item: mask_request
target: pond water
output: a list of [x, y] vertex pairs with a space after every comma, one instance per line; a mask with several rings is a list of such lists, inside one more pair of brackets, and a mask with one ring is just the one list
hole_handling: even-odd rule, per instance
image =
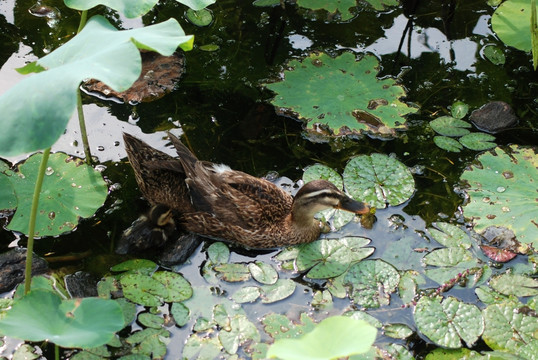
[[[462, 1], [403, 1], [400, 6], [377, 11], [361, 0], [350, 21], [340, 22], [323, 11], [311, 11], [286, 2], [286, 7], [254, 7], [251, 1], [219, 0], [210, 7], [215, 20], [207, 27], [196, 27], [185, 19], [186, 7], [174, 1], [163, 1], [141, 19], [130, 20], [104, 8], [90, 11], [90, 15], [103, 14], [119, 28], [131, 28], [176, 18], [187, 34], [195, 34], [195, 48], [186, 54], [186, 71], [175, 91], [154, 102], [135, 105], [119, 103], [84, 94], [83, 99], [91, 149], [110, 187], [110, 193], [104, 206], [91, 218], [83, 220], [71, 234], [38, 239], [34, 251], [41, 256], [51, 257], [92, 252], [78, 261], [51, 263], [52, 267], [68, 273], [83, 270], [98, 278], [108, 273], [110, 267], [126, 259], [112, 252], [121, 234], [148, 206], [139, 192], [123, 146], [122, 132], [127, 132], [170, 154], [175, 154], [166, 137], [166, 130], [181, 136], [200, 159], [227, 164], [233, 168], [258, 176], [274, 172], [298, 181], [307, 166], [320, 163], [342, 172], [349, 159], [359, 154], [385, 153], [395, 157], [412, 170], [417, 190], [405, 204], [378, 210], [372, 230], [351, 222], [336, 234], [324, 236], [361, 236], [371, 239], [375, 252], [370, 258], [397, 262], [393, 249], [402, 239], [413, 238], [412, 247], [402, 246], [402, 257], [414, 256], [403, 251], [421, 247], [432, 249], [440, 246], [423, 235], [433, 222], [450, 222], [468, 230], [461, 209], [464, 199], [459, 182], [462, 172], [479, 153], [467, 148], [456, 154], [440, 149], [433, 142], [434, 133], [428, 122], [449, 112], [454, 101], [464, 101], [472, 111], [491, 101], [505, 101], [512, 106], [519, 121], [517, 125], [495, 135], [497, 145], [538, 145], [537, 94], [538, 77], [532, 68], [532, 55], [506, 46], [492, 32], [489, 21], [494, 9], [481, 0]], [[418, 107], [419, 111], [406, 117], [408, 129], [390, 140], [365, 135], [322, 139], [305, 133], [302, 122], [277, 114], [270, 101], [275, 95], [262, 85], [280, 79], [288, 61], [304, 57], [317, 50], [335, 56], [350, 51], [359, 57], [366, 53], [374, 54], [380, 60], [381, 70], [378, 77], [396, 77], [408, 92], [405, 101]], [[78, 27], [79, 15], [57, 0], [40, 2], [54, 9], [54, 16], [38, 17], [28, 11], [37, 3], [25, 0], [0, 2], [0, 65], [0, 95], [22, 79], [13, 69], [47, 54], [71, 37]], [[298, 286], [292, 296], [274, 304], [246, 303], [243, 307], [251, 321], [260, 320], [265, 314], [280, 313], [297, 320], [302, 311], [317, 319], [359, 307], [347, 298], [335, 298], [332, 306], [315, 310], [312, 306], [313, 294], [327, 285], [322, 281], [309, 279], [298, 273], [279, 269], [279, 277], [292, 279]], [[412, 307], [406, 307], [395, 293], [390, 304], [367, 312], [385, 324], [403, 323], [415, 329]], [[209, 287], [201, 271], [207, 260], [208, 241], [198, 249], [188, 262], [175, 268], [196, 288]], [[404, 346], [418, 359], [437, 346], [425, 336], [414, 333], [410, 338], [396, 340], [379, 334], [377, 344], [382, 347], [395, 341]], [[73, 115], [65, 133], [51, 149], [77, 156], [84, 156], [77, 121]], [[187, 326], [167, 328], [172, 333], [166, 359], [178, 358], [193, 327], [193, 319]], [[255, 252], [233, 247], [230, 262], [250, 262], [257, 260], [279, 266], [272, 257], [279, 252]], [[27, 243], [24, 237], [1, 228], [0, 233], [1, 251]], [[494, 65], [484, 57], [482, 49], [487, 44], [498, 45], [506, 57], [505, 65]], [[456, 287], [446, 293], [466, 302], [479, 303], [473, 288]], [[209, 285], [228, 296], [246, 284], [219, 281]], [[427, 278], [421, 289], [434, 289], [440, 285]], [[217, 51], [203, 51], [202, 45], [217, 45]], [[480, 339], [475, 350], [488, 349]], [[515, 261], [526, 265], [527, 257], [520, 256]], [[27, 156], [6, 159], [13, 164]], [[159, 309], [167, 314], [168, 305]], [[134, 323], [134, 331], [142, 326]]]

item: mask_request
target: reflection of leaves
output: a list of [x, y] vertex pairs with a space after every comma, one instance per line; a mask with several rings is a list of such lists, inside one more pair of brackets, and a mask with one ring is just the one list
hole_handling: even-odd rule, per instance
[[367, 155], [360, 155], [351, 159], [345, 167], [343, 176], [345, 188], [354, 199], [366, 202], [377, 208], [385, 208], [387, 204], [394, 206], [398, 205], [408, 200], [413, 194], [415, 187], [415, 183], [412, 174], [406, 166], [396, 159], [383, 154], [375, 153], [369, 156]]
[[520, 242], [531, 243], [534, 247], [538, 247], [538, 239], [535, 235], [537, 227], [538, 210], [535, 199], [538, 186], [536, 179], [538, 179], [538, 157], [534, 149], [526, 148], [520, 148], [514, 144], [506, 151], [498, 147], [477, 157], [482, 166], [473, 166], [462, 174], [461, 179], [467, 181], [471, 187], [465, 191], [470, 195], [470, 202], [464, 206], [464, 215], [472, 220], [475, 226], [475, 231], [482, 232], [488, 227], [501, 225], [512, 230]]
[[308, 129], [314, 129], [317, 123], [329, 127], [335, 135], [344, 135], [351, 133], [371, 132], [376, 134], [395, 135], [395, 129], [404, 129], [405, 120], [402, 116], [416, 111], [398, 100], [406, 94], [401, 86], [396, 85], [393, 79], [386, 78], [382, 80], [375, 78], [380, 66], [375, 56], [367, 55], [357, 62], [354, 54], [347, 52], [333, 59], [326, 54], [312, 54], [301, 62], [293, 60], [288, 64], [284, 80], [265, 85], [271, 90], [278, 94], [272, 101], [275, 106], [287, 109], [306, 121]]
[[460, 339], [465, 341], [468, 346], [472, 346], [480, 336], [484, 330], [484, 322], [480, 310], [474, 305], [461, 302], [454, 297], [450, 297], [441, 302], [441, 297], [431, 298], [424, 296], [418, 302], [415, 309], [414, 316], [418, 330], [438, 345], [449, 348], [457, 348], [462, 346]]

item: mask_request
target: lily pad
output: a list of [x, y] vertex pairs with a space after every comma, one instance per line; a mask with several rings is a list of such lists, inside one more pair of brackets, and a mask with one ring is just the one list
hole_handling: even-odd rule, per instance
[[32, 289], [28, 294], [15, 301], [10, 309], [0, 321], [0, 332], [5, 335], [30, 341], [49, 341], [57, 345], [65, 347], [79, 347], [88, 348], [100, 346], [110, 341], [116, 332], [122, 329], [125, 324], [120, 306], [113, 300], [94, 298], [73, 299], [63, 300], [61, 296], [53, 291], [42, 289]]
[[486, 45], [482, 50], [483, 55], [492, 63], [495, 65], [501, 65], [505, 64], [506, 60], [506, 58], [503, 51], [498, 47], [493, 45]]
[[536, 340], [535, 335], [538, 331], [538, 322], [535, 317], [527, 315], [517, 310], [520, 304], [509, 302], [507, 303], [493, 304], [486, 307], [483, 312], [485, 323], [485, 329], [482, 337], [486, 344], [492, 349], [497, 350], [513, 352], [517, 354], [520, 348]]
[[265, 85], [277, 94], [272, 103], [286, 113], [292, 112], [298, 118], [307, 122], [307, 129], [314, 130], [320, 125], [329, 129], [337, 136], [366, 132], [386, 136], [395, 136], [397, 129], [406, 129], [404, 115], [418, 111], [398, 100], [405, 95], [405, 90], [391, 78], [377, 79], [376, 75], [379, 69], [379, 61], [373, 56], [367, 55], [357, 62], [354, 54], [347, 52], [335, 58], [323, 53], [318, 54], [314, 53], [301, 61], [293, 60], [288, 64], [282, 81]]
[[[72, 230], [76, 227], [80, 218], [92, 216], [98, 208], [102, 206], [108, 193], [108, 188], [100, 173], [84, 163], [79, 159], [75, 159], [63, 153], [50, 154], [42, 187], [36, 221], [35, 235], [40, 237], [58, 235], [64, 232]], [[9, 177], [11, 183], [18, 199], [17, 209], [7, 229], [21, 232], [27, 234], [32, 198], [38, 171], [43, 154], [35, 154], [18, 167], [18, 172]]]
[[247, 286], [240, 289], [233, 294], [232, 298], [236, 303], [240, 304], [242, 303], [253, 302], [258, 299], [261, 295], [261, 289], [257, 286]]
[[301, 7], [313, 10], [326, 10], [331, 14], [340, 13], [342, 21], [347, 21], [353, 18], [354, 15], [348, 10], [351, 8], [355, 8], [357, 4], [356, 0], [297, 0], [297, 4]]
[[212, 268], [217, 272], [219, 277], [224, 280], [230, 282], [239, 282], [249, 280], [251, 275], [247, 265], [243, 263], [225, 263], [217, 265]]
[[469, 106], [465, 103], [460, 101], [457, 101], [452, 104], [451, 109], [451, 116], [457, 119], [461, 119], [467, 114], [469, 110]]
[[[340, 358], [367, 352], [375, 340], [377, 329], [366, 322], [362, 320], [356, 320], [350, 317], [342, 316], [336, 316], [325, 319], [321, 322], [310, 332], [298, 339], [281, 339], [276, 341], [269, 349], [267, 353], [267, 357], [277, 357], [281, 359], [308, 360], [319, 360]], [[332, 339], [328, 343], [326, 339]]]
[[433, 130], [441, 135], [452, 137], [465, 135], [470, 133], [467, 129], [472, 127], [471, 123], [449, 116], [442, 116], [430, 122], [430, 126], [431, 126]]
[[154, 359], [163, 358], [167, 351], [167, 343], [169, 342], [170, 332], [163, 328], [159, 329], [147, 328], [132, 334], [125, 339], [128, 344], [134, 345], [133, 353], [140, 355], [152, 356]]
[[447, 151], [456, 152], [460, 152], [463, 148], [463, 147], [460, 142], [456, 140], [446, 136], [435, 136], [433, 139], [435, 144], [440, 148]]
[[213, 264], [220, 264], [227, 263], [229, 259], [230, 255], [230, 251], [227, 245], [221, 242], [215, 242], [208, 247], [207, 252], [209, 258]]
[[406, 201], [413, 195], [415, 188], [415, 184], [413, 176], [406, 166], [396, 159], [383, 154], [375, 153], [369, 156], [367, 155], [360, 155], [351, 159], [345, 167], [343, 175], [345, 188], [354, 199], [366, 202], [370, 205], [379, 208], [384, 208], [388, 205], [395, 206], [401, 204]]
[[429, 228], [428, 230], [432, 237], [438, 242], [443, 245], [447, 247], [460, 247], [465, 249], [469, 249], [472, 245], [471, 239], [460, 227], [447, 223], [435, 223], [433, 224], [437, 229], [433, 228]]
[[272, 303], [286, 298], [292, 295], [296, 288], [296, 284], [293, 280], [289, 279], [279, 279], [275, 284], [269, 285], [265, 285], [261, 287], [262, 295], [261, 293], [263, 303]]
[[490, 226], [497, 226], [501, 225], [512, 230], [520, 242], [532, 244], [536, 249], [538, 245], [538, 239], [535, 235], [537, 230], [538, 207], [536, 205], [536, 195], [538, 187], [538, 156], [533, 148], [523, 148], [513, 145], [506, 149], [496, 148], [479, 156], [480, 166], [473, 166], [462, 174], [461, 179], [467, 181], [471, 187], [465, 190], [470, 197], [470, 201], [463, 208], [465, 217], [471, 218], [475, 231], [482, 233]]
[[381, 260], [365, 260], [351, 266], [344, 278], [344, 284], [350, 285], [350, 290], [349, 295], [357, 305], [369, 308], [376, 308], [390, 303], [390, 293], [394, 292], [398, 285], [400, 277], [397, 270], [389, 264]]
[[523, 275], [506, 273], [491, 278], [490, 282], [490, 286], [495, 290], [502, 294], [509, 295], [513, 295], [518, 297], [527, 296], [534, 296], [538, 295], [538, 280]]
[[203, 8], [205, 9], [198, 10], [196, 11], [192, 9], [188, 9], [185, 15], [187, 19], [188, 20], [193, 24], [200, 27], [209, 26], [213, 21], [213, 15], [211, 11], [207, 9]]
[[365, 248], [370, 242], [368, 238], [354, 237], [350, 237], [337, 240], [331, 240], [323, 239], [305, 245], [301, 247], [296, 261], [297, 270], [302, 271], [310, 269], [306, 276], [313, 279], [323, 279], [335, 277], [345, 272], [353, 262], [357, 262], [369, 256], [374, 252], [374, 248]]
[[228, 354], [235, 354], [241, 345], [248, 341], [253, 342], [260, 342], [260, 335], [255, 325], [244, 315], [236, 315], [231, 318], [227, 329], [220, 329], [218, 336], [221, 344]]
[[495, 147], [497, 145], [492, 141], [496, 140], [494, 136], [484, 133], [470, 133], [460, 138], [459, 141], [463, 146], [472, 150], [479, 151], [487, 150]]
[[493, 14], [491, 19], [491, 23], [493, 30], [504, 43], [515, 48], [526, 52], [531, 50], [531, 33], [530, 29], [531, 11], [531, 4], [529, 0], [510, 0], [502, 3]]
[[439, 297], [431, 298], [424, 295], [417, 303], [414, 314], [415, 322], [419, 331], [431, 340], [438, 345], [449, 348], [458, 348], [462, 346], [461, 340], [465, 341], [468, 346], [472, 346], [478, 339], [484, 330], [484, 321], [479, 308], [472, 304], [464, 303], [453, 297], [449, 297], [443, 300]]
[[384, 327], [384, 334], [389, 337], [399, 339], [403, 339], [407, 338], [415, 332], [408, 326], [404, 324], [390, 324]]
[[276, 270], [269, 264], [260, 261], [256, 261], [256, 262], [248, 264], [248, 268], [253, 278], [260, 283], [270, 285], [275, 283], [278, 279], [278, 274]]

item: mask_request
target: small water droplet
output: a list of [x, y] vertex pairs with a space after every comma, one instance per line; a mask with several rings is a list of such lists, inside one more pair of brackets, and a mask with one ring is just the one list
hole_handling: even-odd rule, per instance
[[102, 171], [106, 170], [107, 167], [104, 165], [100, 164], [95, 166], [95, 170], [99, 172], [104, 172]]
[[54, 169], [51, 167], [47, 167], [46, 171], [45, 169], [45, 174], [48, 175], [52, 175], [54, 173]]
[[502, 206], [502, 211], [505, 212], [510, 212], [510, 211], [509, 207], [504, 206], [503, 208]]
[[497, 192], [501, 193], [507, 190], [505, 189], [507, 188], [500, 186], [496, 188]]
[[56, 215], [54, 211], [50, 211], [48, 215], [49, 219], [53, 220], [54, 219]]
[[76, 209], [74, 210], [79, 210], [79, 207], [77, 206], [73, 207]]
[[109, 191], [113, 191], [121, 189], [121, 184], [117, 183], [115, 183], [111, 185], [109, 189], [111, 190]]
[[74, 183], [71, 184], [72, 187], [76, 187], [77, 185]]

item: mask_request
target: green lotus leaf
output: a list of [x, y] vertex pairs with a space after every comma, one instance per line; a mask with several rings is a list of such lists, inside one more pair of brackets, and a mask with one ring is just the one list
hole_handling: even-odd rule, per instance
[[[37, 65], [47, 69], [24, 79], [8, 90], [0, 98], [0, 108], [3, 130], [0, 134], [0, 154], [10, 156], [51, 147], [64, 132], [67, 124], [76, 107], [78, 87], [83, 80], [90, 78], [101, 80], [115, 90], [120, 91], [128, 89], [141, 74], [141, 60], [139, 49], [154, 51], [170, 56], [180, 44], [185, 50], [192, 48], [193, 37], [185, 35], [182, 29], [174, 18], [162, 23], [141, 28], [119, 31], [112, 26], [104, 17], [94, 16], [88, 22], [82, 31], [69, 41], [46, 56], [37, 61]], [[35, 63], [21, 69], [25, 73], [36, 69]]]
[[369, 239], [357, 237], [351, 238], [334, 239], [330, 240], [324, 239], [312, 242], [301, 247], [296, 262], [297, 268], [300, 272], [309, 269], [307, 276], [313, 279], [322, 279], [331, 278], [340, 275], [346, 271], [353, 262], [357, 262], [369, 256], [374, 252], [374, 248], [364, 248], [370, 243]]
[[470, 237], [460, 227], [447, 223], [434, 223], [435, 228], [428, 228], [429, 232], [434, 239], [441, 244], [447, 247], [461, 247], [465, 249], [469, 249], [472, 245]]
[[255, 286], [247, 286], [240, 289], [233, 294], [232, 298], [236, 303], [240, 304], [242, 303], [253, 302], [258, 299], [261, 295], [261, 291], [259, 287]]
[[530, 0], [510, 0], [502, 3], [494, 12], [491, 19], [491, 23], [493, 30], [504, 43], [517, 49], [524, 51], [531, 51], [531, 33], [530, 29], [531, 9], [531, 5]]
[[149, 275], [153, 273], [159, 267], [156, 263], [150, 260], [144, 259], [131, 259], [116, 265], [110, 268], [111, 271], [116, 272], [131, 272], [144, 274]]
[[187, 324], [187, 323], [190, 318], [190, 311], [183, 303], [173, 302], [171, 308], [170, 307], [170, 312], [174, 319], [175, 324], [180, 327], [181, 327]]
[[180, 302], [188, 299], [192, 296], [193, 292], [192, 288], [189, 282], [180, 274], [174, 272], [168, 271], [157, 271], [151, 277], [164, 285], [167, 290], [167, 294], [163, 296], [163, 300], [167, 302]]
[[360, 155], [351, 159], [346, 166], [343, 174], [345, 189], [354, 199], [363, 201], [377, 208], [384, 208], [388, 205], [395, 206], [401, 204], [409, 199], [415, 191], [415, 183], [412, 174], [406, 166], [396, 159], [383, 154], [375, 153], [369, 156], [367, 155]]
[[460, 138], [459, 141], [463, 146], [472, 150], [479, 151], [487, 150], [495, 147], [497, 145], [492, 141], [496, 140], [494, 136], [484, 133], [470, 133]]
[[470, 187], [465, 190], [471, 199], [463, 208], [465, 217], [471, 218], [475, 231], [482, 233], [489, 226], [502, 226], [512, 230], [520, 242], [532, 244], [536, 249], [538, 245], [536, 218], [538, 218], [538, 208], [536, 204], [536, 197], [538, 186], [538, 157], [534, 148], [523, 148], [513, 145], [504, 150], [498, 147], [481, 155], [477, 159], [481, 164], [464, 171], [461, 178], [469, 183]]
[[162, 306], [163, 298], [168, 295], [168, 291], [163, 284], [149, 276], [142, 274], [128, 273], [123, 275], [120, 280], [124, 297], [137, 304], [144, 306]]
[[269, 264], [260, 261], [256, 261], [256, 262], [248, 264], [248, 268], [253, 278], [257, 281], [263, 284], [270, 285], [275, 283], [278, 279], [278, 274], [276, 270]]
[[341, 20], [345, 21], [349, 20], [353, 18], [353, 14], [348, 10], [357, 6], [356, 0], [297, 0], [297, 4], [301, 7], [313, 10], [327, 10], [330, 14], [334, 14], [338, 11], [341, 15]]
[[[77, 226], [79, 219], [92, 216], [98, 208], [102, 206], [108, 193], [108, 188], [100, 173], [84, 163], [79, 159], [74, 159], [63, 153], [56, 153], [50, 155], [47, 163], [48, 167], [43, 181], [36, 221], [35, 235], [39, 237], [57, 235], [72, 230]], [[17, 197], [17, 209], [7, 229], [21, 232], [27, 234], [32, 198], [39, 168], [43, 154], [34, 154], [18, 167], [18, 172], [14, 173], [9, 178]]]
[[88, 348], [100, 346], [110, 341], [116, 332], [122, 329], [124, 325], [124, 321], [121, 308], [116, 301], [97, 298], [69, 299], [65, 300], [55, 292], [43, 289], [32, 289], [29, 293], [14, 302], [11, 308], [0, 321], [0, 332], [4, 335], [30, 341], [49, 341], [57, 345], [65, 347], [79, 347]]
[[[362, 320], [356, 320], [350, 317], [342, 316], [336, 316], [323, 319], [313, 330], [302, 337], [297, 339], [279, 339], [270, 347], [267, 353], [267, 357], [277, 357], [281, 359], [310, 360], [320, 360], [342, 358], [357, 354], [361, 354], [367, 352], [371, 347], [376, 337], [377, 329], [366, 322]], [[325, 341], [330, 338], [332, 341]]]
[[400, 4], [398, 0], [366, 0], [366, 2], [370, 4], [375, 10], [380, 10], [378, 11], [384, 10], [388, 7], [396, 6]]
[[134, 345], [133, 352], [139, 355], [144, 355], [147, 357], [151, 356], [155, 359], [162, 359], [168, 350], [166, 346], [169, 341], [166, 339], [170, 337], [170, 332], [163, 328], [159, 329], [147, 328], [134, 333], [124, 340], [129, 344]]
[[460, 142], [456, 140], [446, 136], [435, 136], [433, 139], [435, 144], [440, 148], [447, 151], [456, 152], [460, 152], [463, 148], [463, 147]]
[[377, 79], [376, 75], [379, 69], [379, 62], [373, 55], [367, 55], [357, 62], [354, 54], [347, 52], [333, 59], [325, 53], [318, 54], [314, 53], [302, 61], [292, 60], [288, 65], [282, 81], [265, 85], [277, 94], [271, 103], [285, 111], [295, 113], [298, 118], [307, 122], [307, 128], [312, 130], [321, 125], [330, 129], [335, 136], [366, 132], [386, 136], [395, 136], [395, 129], [406, 129], [404, 115], [418, 111], [398, 100], [406, 94], [402, 86], [396, 85], [394, 78]]
[[[423, 239], [413, 236], [406, 236], [396, 241], [384, 251], [383, 255], [383, 259], [399, 270], [415, 269], [420, 268], [423, 255], [414, 250], [423, 246]], [[402, 256], [402, 254], [406, 254], [406, 256]]]
[[464, 262], [472, 260], [473, 258], [472, 254], [467, 250], [460, 247], [448, 247], [434, 250], [425, 256], [424, 256], [423, 260], [426, 265], [439, 266], [452, 267]]
[[527, 296], [534, 296], [538, 295], [538, 280], [523, 275], [506, 273], [491, 278], [490, 282], [490, 286], [495, 290], [502, 294], [509, 295], [513, 295], [518, 297]]
[[220, 264], [213, 267], [213, 269], [217, 272], [219, 277], [226, 281], [231, 282], [239, 282], [248, 280], [251, 276], [247, 265], [242, 263], [223, 263], [225, 264]]
[[452, 104], [451, 109], [451, 116], [457, 119], [461, 119], [467, 114], [469, 110], [469, 106], [465, 103], [460, 101], [457, 101]]
[[467, 129], [472, 127], [471, 123], [449, 116], [443, 116], [430, 121], [430, 125], [433, 130], [441, 135], [452, 137], [465, 135], [469, 133]]
[[278, 301], [286, 298], [292, 295], [296, 288], [296, 284], [293, 280], [289, 279], [278, 279], [276, 283], [271, 285], [264, 285], [261, 287], [262, 295], [262, 303], [270, 303]]
[[274, 313], [270, 313], [264, 317], [262, 321], [264, 327], [264, 331], [270, 336], [276, 340], [294, 338], [301, 336], [312, 331], [316, 325], [311, 317], [310, 317], [305, 313], [301, 313], [299, 318], [301, 322], [295, 323], [285, 315]]
[[131, 0], [64, 0], [64, 3], [69, 7], [78, 10], [88, 10], [100, 5], [104, 5], [121, 13], [128, 18], [137, 18], [149, 12], [156, 4], [159, 0], [139, 0], [135, 1]]
[[478, 339], [484, 330], [484, 321], [479, 308], [472, 304], [464, 303], [453, 297], [448, 297], [441, 302], [441, 297], [431, 298], [424, 295], [417, 303], [414, 314], [415, 323], [419, 331], [431, 340], [438, 345], [449, 348], [458, 348], [462, 346], [461, 340], [465, 341], [468, 346], [472, 346]]
[[381, 260], [364, 260], [350, 267], [344, 278], [344, 284], [350, 285], [350, 290], [349, 295], [357, 305], [369, 308], [375, 308], [384, 305], [388, 305], [390, 301], [390, 293], [394, 292], [398, 285], [400, 277], [397, 270], [389, 264]]
[[503, 52], [499, 47], [492, 45], [487, 45], [482, 50], [483, 54], [489, 61], [495, 65], [501, 65], [505, 64], [506, 60], [506, 58]]
[[385, 335], [392, 338], [400, 339], [404, 339], [409, 337], [415, 332], [405, 324], [390, 324], [384, 327], [384, 335]]
[[483, 315], [485, 322], [485, 329], [482, 337], [485, 342], [491, 349], [512, 352], [517, 354], [520, 348], [527, 344], [529, 344], [536, 340], [535, 335], [538, 331], [538, 322], [535, 317], [527, 315], [518, 309], [523, 305], [511, 302], [506, 303], [493, 304], [486, 307], [483, 311]]
[[209, 26], [213, 21], [213, 15], [211, 11], [207, 9], [202, 9], [197, 11], [192, 9], [188, 9], [185, 15], [188, 20], [193, 24], [200, 27]]
[[153, 314], [148, 312], [144, 312], [139, 314], [137, 319], [139, 323], [145, 327], [160, 329], [164, 324], [164, 318], [155, 314]]
[[235, 354], [237, 351], [239, 346], [248, 341], [256, 343], [260, 341], [260, 335], [255, 325], [244, 315], [236, 315], [231, 318], [227, 327], [230, 330], [222, 329], [220, 330], [218, 336], [221, 344], [228, 354]]
[[187, 340], [183, 348], [182, 355], [181, 359], [214, 359], [219, 358], [219, 355], [224, 355], [220, 353], [222, 347], [217, 337], [209, 337], [197, 333], [193, 333]]
[[220, 264], [227, 263], [229, 259], [230, 255], [230, 251], [227, 245], [221, 242], [215, 242], [208, 247], [207, 252], [209, 258], [213, 264]]

